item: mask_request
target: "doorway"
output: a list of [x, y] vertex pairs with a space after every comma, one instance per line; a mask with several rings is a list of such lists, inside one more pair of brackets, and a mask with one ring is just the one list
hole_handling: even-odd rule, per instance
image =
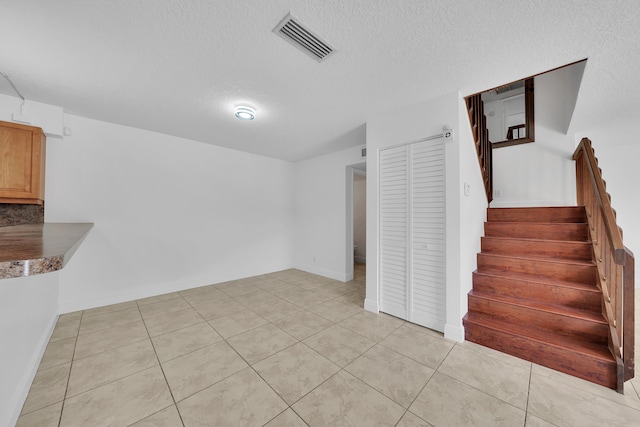
[[346, 269], [348, 277], [355, 279], [363, 278], [365, 274], [366, 256], [366, 162], [353, 165], [347, 166], [347, 204], [346, 227]]

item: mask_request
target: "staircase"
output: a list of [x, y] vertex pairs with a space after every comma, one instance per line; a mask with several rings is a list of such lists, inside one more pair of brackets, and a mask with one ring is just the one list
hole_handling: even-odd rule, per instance
[[608, 348], [609, 326], [602, 314], [602, 293], [597, 287], [597, 267], [591, 258], [593, 252], [584, 207], [557, 207], [553, 208], [489, 208], [476, 271], [473, 275], [473, 288], [468, 295], [468, 313], [463, 319], [466, 340], [614, 389], [618, 386], [616, 360]]

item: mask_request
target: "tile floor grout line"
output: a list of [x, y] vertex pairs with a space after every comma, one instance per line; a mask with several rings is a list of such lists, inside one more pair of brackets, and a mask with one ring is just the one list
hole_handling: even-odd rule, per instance
[[86, 359], [90, 357], [93, 357], [106, 352], [119, 349], [123, 347], [141, 342], [147, 339], [148, 338], [144, 338], [124, 344], [102, 350], [96, 353], [94, 353], [80, 357], [73, 360], [81, 360]]
[[[160, 369], [162, 373], [163, 377], [165, 381], [165, 384], [170, 393], [173, 404], [176, 408], [181, 422], [184, 427], [184, 421], [180, 412], [178, 408], [176, 400], [172, 390], [167, 379], [164, 369], [160, 360], [154, 344], [148, 329], [144, 318], [142, 318], [143, 323], [153, 350]], [[132, 424], [140, 421], [144, 418], [137, 420]], [[140, 312], [141, 318], [143, 313]], [[154, 414], [151, 414], [146, 417], [150, 416]]]
[[[243, 359], [254, 371], [288, 406], [290, 408], [308, 425], [304, 419], [294, 410], [292, 406], [314, 390], [319, 387], [343, 369], [343, 368], [308, 346], [301, 340], [293, 336], [277, 326], [272, 325], [282, 331], [286, 334], [297, 340], [297, 342], [290, 345], [258, 361], [253, 364], [249, 364], [243, 357]], [[262, 377], [258, 371], [253, 366], [257, 364], [297, 344], [301, 344], [308, 348], [339, 368], [335, 373], [331, 375], [315, 387], [313, 388], [290, 405], [273, 387], [266, 379]], [[242, 357], [231, 344], [227, 344], [241, 357]], [[326, 330], [327, 328], [319, 332]]]
[[[455, 345], [450, 348], [445, 357], [443, 357], [438, 366], [420, 390], [412, 401], [407, 407], [403, 417], [409, 412], [411, 407], [422, 393], [427, 386], [431, 381], [450, 353]], [[416, 416], [420, 419], [430, 424], [429, 421], [423, 419], [423, 418], [416, 415], [411, 413]], [[398, 422], [398, 423], [402, 420], [402, 416]], [[428, 367], [432, 370], [433, 368]]]
[[[448, 355], [455, 345], [455, 344], [448, 350], [446, 355], [438, 365], [438, 368], [434, 368], [425, 364], [425, 363], [410, 356], [404, 354], [397, 351], [393, 348], [382, 342], [392, 335], [399, 329], [398, 329], [377, 343], [384, 347], [394, 351], [401, 354], [406, 357], [431, 369], [436, 370], [438, 369], [440, 365]], [[434, 339], [431, 335], [421, 332], [417, 332], [423, 335], [430, 340]], [[443, 341], [447, 342], [445, 338], [443, 336]]]
[[[123, 308], [111, 311], [107, 311], [102, 313], [92, 314], [83, 314], [83, 318], [89, 319], [94, 318], [100, 316], [113, 315], [113, 314], [133, 308], [134, 307], [125, 307]], [[84, 312], [99, 309], [104, 307], [108, 307], [111, 305], [123, 304], [129, 302], [136, 301], [134, 300], [130, 301], [126, 301], [122, 303], [120, 303], [110, 304], [106, 306], [96, 307], [84, 310], [81, 310]]]
[[[379, 343], [371, 340], [370, 341], [374, 342], [374, 346], [370, 347], [348, 363], [343, 367], [337, 364], [315, 350], [302, 341], [299, 342], [301, 343], [330, 362], [337, 366], [338, 366], [339, 370], [332, 375], [327, 378], [302, 396], [290, 405], [290, 406], [293, 411], [293, 405], [295, 404], [314, 391], [332, 378], [339, 374], [340, 372], [344, 372], [370, 388], [375, 392], [383, 396], [401, 407], [406, 411], [409, 408], [405, 408], [400, 404], [394, 400], [378, 390], [363, 380], [359, 378], [345, 369], [349, 365], [359, 358]], [[403, 323], [388, 335], [391, 334], [405, 324]], [[306, 422], [301, 416], [300, 418], [304, 420], [306, 424]], [[399, 422], [402, 417], [400, 417], [398, 421]], [[334, 325], [338, 325], [335, 322]], [[354, 330], [353, 332], [357, 334]]]
[[82, 319], [84, 318], [84, 310], [83, 310], [80, 317], [80, 321], [78, 327], [78, 331], [76, 335], [76, 339], [74, 345], [74, 349], [72, 354], [68, 377], [67, 378], [67, 383], [65, 388], [65, 392], [62, 400], [62, 404], [59, 417], [58, 426], [61, 427], [62, 417], [64, 410], [66, 400], [72, 371], [75, 359], [75, 353], [76, 351], [80, 328], [82, 323]]
[[476, 390], [481, 393], [491, 397], [520, 411], [525, 412], [525, 410], [501, 398], [497, 397], [490, 393], [486, 391], [468, 383], [464, 381], [451, 376], [443, 372], [437, 372], [441, 375], [443, 375], [457, 382], [465, 385]]
[[[365, 384], [374, 390], [405, 409], [403, 416], [409, 411], [409, 409], [417, 399], [422, 392], [426, 386], [431, 380], [437, 371], [435, 370], [429, 377], [416, 396], [406, 408], [401, 404], [374, 387], [369, 384], [364, 380], [359, 378], [355, 375], [345, 369], [348, 366], [354, 362], [376, 346], [375, 344], [349, 363], [342, 368], [344, 371]], [[418, 361], [414, 361], [421, 365], [433, 370], [433, 368], [431, 368]], [[391, 349], [388, 349], [404, 357], [408, 357]], [[401, 417], [398, 422], [403, 418]]]
[[[176, 410], [180, 416], [180, 414], [175, 403], [173, 403], [153, 413], [146, 416], [145, 417], [135, 421], [133, 423], [127, 424], [127, 427], [130, 427], [155, 415], [171, 407], [176, 407]], [[184, 423], [183, 422], [181, 427], [184, 427]], [[182, 421], [182, 419], [181, 418], [181, 423]]]
[[284, 409], [284, 410], [277, 414], [261, 426], [264, 427], [271, 422], [281, 415], [289, 409], [290, 409], [290, 406], [286, 406], [288, 407]]
[[136, 320], [122, 324], [99, 329], [86, 333], [77, 335], [79, 336], [77, 337], [93, 334], [98, 332], [102, 332], [109, 329], [116, 328], [114, 327], [126, 326], [136, 322], [136, 321], [140, 319], [136, 319]]
[[292, 405], [287, 402], [275, 389], [259, 372], [255, 369], [253, 365], [249, 365], [249, 366], [253, 371], [270, 389], [284, 402], [287, 407], [280, 413], [275, 416], [266, 423], [262, 425], [265, 425], [272, 421], [287, 410], [287, 409], [291, 408]]
[[[421, 394], [433, 378], [438, 371], [455, 346], [455, 343], [447, 352], [438, 365], [438, 367], [434, 369], [435, 370], [423, 386], [409, 405], [407, 406], [405, 415]], [[434, 368], [428, 367], [432, 370]], [[428, 421], [424, 420], [425, 422], [429, 423]], [[418, 362], [416, 359], [416, 362], [420, 363], [422, 362]], [[417, 418], [424, 419], [419, 417]], [[422, 364], [425, 366], [427, 365]]]
[[524, 427], [526, 427], [527, 423], [528, 414], [529, 408], [529, 404], [531, 392], [531, 383], [533, 371], [533, 365], [531, 362], [529, 365], [529, 377], [527, 389], [527, 397], [525, 407], [525, 414]]
[[301, 421], [302, 419], [302, 421], [305, 425], [309, 427], [310, 425], [299, 413], [295, 411], [295, 409], [291, 406], [289, 406], [289, 410], [290, 408], [292, 412], [298, 416]]
[[[209, 385], [201, 390], [199, 390], [187, 396], [179, 401], [183, 401], [194, 395], [203, 391], [211, 387], [240, 372], [248, 368], [249, 368], [253, 369], [256, 374], [258, 373], [253, 368], [253, 365], [248, 362], [231, 344], [226, 341], [228, 340], [221, 336], [222, 340], [208, 346], [202, 347], [204, 348], [215, 345], [221, 342], [223, 342], [229, 346], [247, 365], [247, 366], [243, 368], [238, 371], [231, 374]], [[298, 343], [294, 343], [294, 344], [288, 346], [282, 349], [275, 353], [274, 354], [276, 354]], [[272, 354], [254, 363], [258, 363], [267, 358], [272, 356], [273, 354]], [[177, 408], [177, 403], [174, 398], [174, 401]], [[195, 350], [195, 351], [186, 354], [190, 354], [199, 350]], [[213, 329], [213, 328], [210, 324], [209, 326]], [[175, 358], [171, 360], [174, 360], [178, 358]], [[171, 392], [170, 385], [169, 387], [169, 388]], [[266, 383], [270, 386], [271, 388], [270, 384]], [[164, 371], [163, 369], [163, 373], [164, 375]], [[166, 377], [165, 375], [165, 379], [166, 381]], [[168, 386], [168, 382], [167, 380], [167, 384]], [[172, 396], [173, 398], [173, 394], [172, 392]], [[280, 396], [279, 393], [278, 396]], [[285, 403], [287, 403], [286, 400]]]

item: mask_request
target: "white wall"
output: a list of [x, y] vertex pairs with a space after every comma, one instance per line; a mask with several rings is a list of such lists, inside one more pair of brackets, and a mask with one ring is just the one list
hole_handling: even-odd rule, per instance
[[[0, 425], [14, 425], [56, 320], [57, 314], [176, 290], [285, 269], [293, 267], [293, 164], [161, 134], [63, 114], [61, 107], [32, 104], [32, 125], [50, 129], [47, 145], [45, 216], [46, 222], [91, 222], [95, 225], [65, 268], [58, 272], [22, 278], [0, 280], [0, 368]], [[19, 106], [17, 98], [0, 95], [0, 119], [9, 120]], [[74, 134], [63, 138], [50, 136], [61, 134], [64, 126], [70, 127]]]
[[[477, 269], [477, 253], [480, 252], [481, 238], [484, 234], [484, 226], [488, 204], [482, 176], [470, 125], [466, 104], [462, 96], [459, 96], [458, 108], [459, 120], [459, 171], [460, 181], [457, 186], [462, 190], [458, 193], [459, 203], [459, 252], [459, 295], [455, 295], [453, 288], [450, 292], [457, 297], [447, 303], [448, 310], [454, 313], [461, 313], [462, 317], [468, 312], [468, 301], [467, 294], [472, 288], [472, 273]], [[463, 337], [456, 335], [462, 327], [461, 318], [457, 319], [452, 316], [448, 320], [448, 324], [451, 329], [450, 336], [461, 341]], [[465, 182], [470, 185], [470, 193], [466, 196], [463, 191]]]
[[357, 247], [354, 258], [357, 262], [366, 263], [366, 175], [354, 174], [353, 191], [353, 225], [354, 243]]
[[91, 222], [95, 225], [74, 256], [74, 262], [60, 272], [60, 312], [66, 312], [290, 268], [293, 264], [293, 238], [291, 226], [293, 219], [293, 165], [285, 162], [170, 136], [66, 114], [65, 123], [74, 133], [63, 140], [52, 140], [47, 143], [46, 201], [45, 218], [47, 222]]
[[607, 191], [611, 196], [611, 204], [617, 213], [617, 222], [623, 230], [623, 240], [626, 247], [633, 251], [636, 260], [635, 279], [635, 287], [640, 289], [640, 225], [637, 219], [640, 212], [640, 200], [638, 189], [640, 182], [640, 168], [636, 165], [640, 157], [640, 143], [637, 130], [638, 122], [637, 118], [628, 118], [604, 125], [595, 125], [593, 128], [581, 131], [577, 134], [575, 142], [576, 146], [583, 137], [588, 137], [591, 141], [607, 187]]
[[16, 422], [45, 348], [57, 319], [58, 299], [58, 271], [29, 277], [0, 280], [0, 341], [1, 345], [0, 358], [0, 426], [13, 426]]
[[347, 250], [353, 251], [352, 247], [346, 249], [353, 236], [347, 236], [347, 222], [352, 219], [347, 217], [347, 204], [352, 203], [352, 194], [347, 193], [347, 182], [353, 180], [352, 171], [347, 166], [362, 163], [361, 147], [355, 147], [295, 163], [295, 268], [343, 281], [351, 280], [353, 276], [353, 266], [347, 263]]
[[[459, 341], [464, 339], [462, 318], [466, 312], [466, 293], [471, 287], [471, 273], [475, 267], [475, 253], [479, 243], [478, 228], [482, 228], [486, 200], [470, 130], [459, 131], [459, 122], [468, 127], [467, 114], [460, 96], [454, 93], [411, 107], [373, 117], [367, 123], [367, 278], [365, 308], [371, 311], [379, 311], [378, 253], [379, 248], [378, 229], [378, 162], [379, 150], [394, 145], [413, 141], [441, 133], [443, 125], [450, 125], [454, 130], [455, 139], [445, 142], [446, 170], [446, 313], [445, 337]], [[462, 190], [464, 182], [470, 183], [472, 191], [470, 197], [465, 197]]]
[[[571, 119], [584, 64], [578, 64], [574, 66], [558, 70], [535, 77], [534, 81], [535, 129], [535, 142], [526, 144], [500, 148], [493, 150], [494, 184], [494, 200], [491, 205], [497, 207], [575, 205], [575, 165], [571, 157], [575, 148], [573, 135], [566, 135], [568, 124]], [[501, 190], [502, 196], [498, 196]]]

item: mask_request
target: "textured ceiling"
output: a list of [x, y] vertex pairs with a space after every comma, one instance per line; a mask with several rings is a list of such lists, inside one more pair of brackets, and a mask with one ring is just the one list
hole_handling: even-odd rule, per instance
[[[419, 103], [453, 91], [470, 94], [589, 57], [571, 129], [622, 116], [640, 118], [640, 1], [501, 0], [181, 0], [1, 0], [0, 5], [0, 71], [8, 74], [27, 99], [60, 106], [68, 113], [151, 130], [277, 158], [294, 161], [364, 143], [364, 124], [371, 115]], [[271, 32], [288, 11], [338, 51], [321, 64], [313, 60]], [[241, 122], [232, 116], [233, 105], [245, 102], [256, 107], [259, 116], [252, 122]], [[0, 80], [0, 93], [14, 95], [9, 85]]]

